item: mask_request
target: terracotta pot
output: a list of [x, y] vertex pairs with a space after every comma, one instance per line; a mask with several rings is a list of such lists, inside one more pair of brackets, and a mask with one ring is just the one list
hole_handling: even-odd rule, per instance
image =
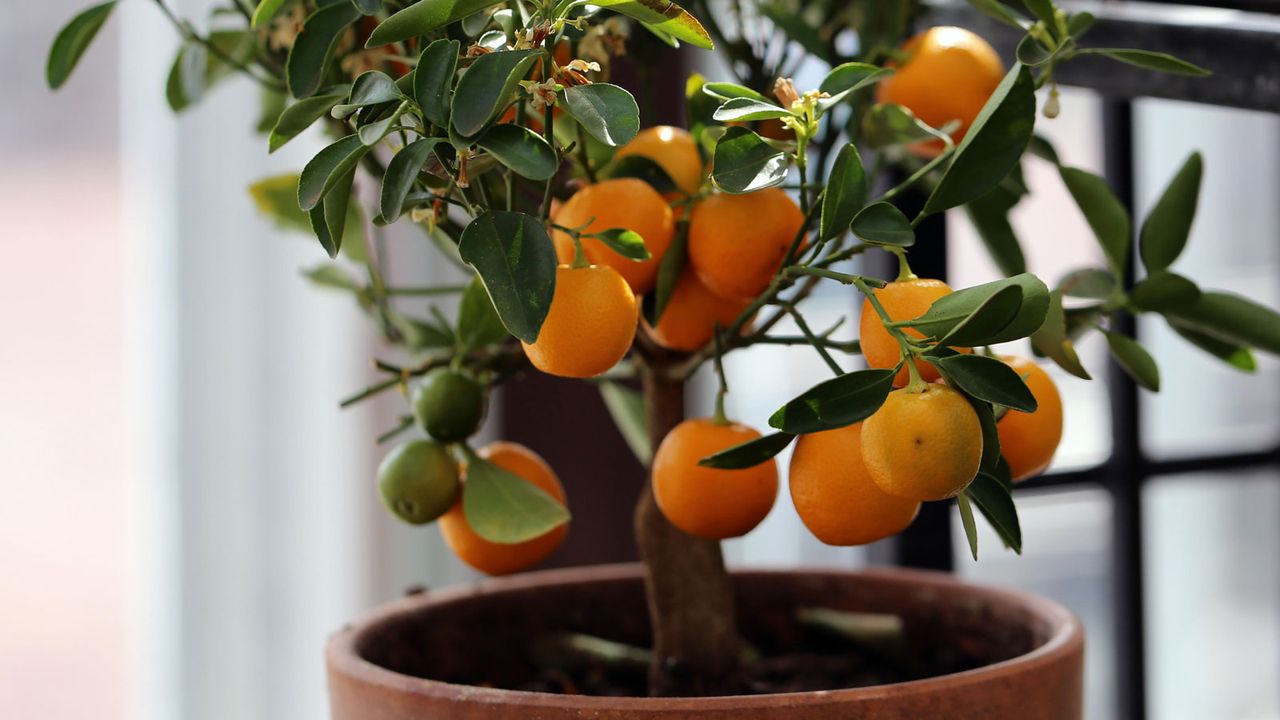
[[518, 649], [540, 633], [573, 630], [629, 642], [642, 642], [647, 631], [639, 566], [627, 565], [552, 571], [483, 582], [475, 586], [413, 596], [380, 608], [332, 637], [327, 647], [327, 660], [332, 720], [487, 720], [524, 717], [539, 720], [732, 718], [736, 720], [869, 719], [1080, 720], [1082, 716], [1083, 629], [1077, 619], [1056, 603], [1023, 594], [969, 585], [945, 575], [906, 570], [741, 572], [734, 575], [743, 635], [764, 632], [780, 617], [792, 617], [797, 606], [900, 614], [917, 652], [946, 654], [961, 651], [990, 660], [990, 664], [946, 676], [856, 689], [712, 698], [595, 697], [492, 689], [443, 682], [451, 678], [487, 678], [500, 683]]

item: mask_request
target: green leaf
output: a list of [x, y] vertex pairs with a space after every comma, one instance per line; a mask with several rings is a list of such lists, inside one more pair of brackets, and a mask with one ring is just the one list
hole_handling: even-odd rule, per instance
[[414, 182], [436, 145], [444, 140], [438, 138], [428, 138], [414, 141], [399, 151], [389, 162], [382, 181], [379, 206], [383, 220], [388, 224], [397, 220], [402, 213], [404, 204]]
[[1196, 151], [1188, 158], [1169, 184], [1141, 227], [1139, 249], [1144, 264], [1150, 272], [1165, 269], [1175, 261], [1185, 247], [1196, 212], [1201, 182], [1203, 164], [1201, 154]]
[[1103, 300], [1107, 300], [1111, 298], [1119, 287], [1115, 276], [1110, 271], [1094, 268], [1083, 268], [1069, 273], [1059, 281], [1058, 286], [1065, 296]]
[[[948, 337], [997, 293], [1006, 292], [1005, 288], [1016, 287], [1020, 293], [1021, 299], [1017, 312], [1005, 326], [989, 334], [984, 344], [994, 344], [1011, 341], [1031, 335], [1044, 324], [1050, 304], [1048, 288], [1033, 274], [1025, 273], [1013, 277], [963, 289], [947, 295], [935, 302], [927, 312], [909, 324], [925, 335], [938, 338]], [[1008, 300], [1000, 300], [999, 305], [992, 307], [993, 311]]]
[[674, 192], [678, 190], [674, 182], [663, 168], [650, 158], [638, 155], [627, 155], [613, 161], [601, 171], [600, 176], [605, 179], [622, 178], [634, 178], [642, 180], [651, 186], [659, 193]]
[[770, 417], [769, 425], [790, 434], [803, 434], [845, 427], [870, 417], [883, 403], [891, 389], [896, 369], [871, 369], [848, 373], [817, 384], [787, 403]]
[[1022, 292], [1020, 286], [1011, 284], [1000, 288], [995, 292], [989, 295], [965, 317], [937, 339], [939, 345], [950, 347], [968, 347], [991, 344], [1017, 316], [1022, 307]]
[[731, 447], [703, 458], [698, 462], [701, 466], [723, 469], [743, 469], [756, 466], [771, 459], [787, 447], [796, 436], [783, 432], [775, 432]]
[[676, 286], [685, 264], [688, 241], [688, 223], [679, 223], [672, 242], [660, 263], [654, 290], [643, 295], [642, 310], [651, 327], [657, 325]]
[[1255, 348], [1280, 356], [1280, 313], [1238, 295], [1215, 291], [1205, 291], [1195, 303], [1189, 306], [1165, 311], [1167, 317], [1181, 326], [1227, 342]]
[[1004, 24], [1023, 30], [1030, 24], [1025, 18], [1014, 12], [998, 0], [968, 0], [969, 4], [985, 15]]
[[601, 396], [616, 426], [635, 456], [646, 467], [652, 462], [652, 450], [649, 439], [648, 420], [643, 398], [639, 392], [612, 381], [603, 381], [598, 384]]
[[1139, 309], [1161, 312], [1176, 311], [1180, 308], [1188, 307], [1196, 303], [1200, 296], [1200, 290], [1191, 280], [1167, 270], [1161, 270], [1153, 273], [1134, 287], [1130, 295], [1131, 302]]
[[593, 83], [566, 88], [564, 92], [565, 110], [576, 119], [589, 134], [601, 142], [612, 147], [624, 145], [636, 136], [640, 126], [639, 109], [634, 97], [622, 87], [606, 83]]
[[184, 43], [179, 49], [166, 81], [166, 99], [173, 112], [180, 112], [198, 101], [203, 95], [205, 88], [205, 75], [207, 64], [207, 53], [204, 47], [198, 44]]
[[762, 94], [748, 87], [729, 82], [706, 82], [701, 87], [703, 94], [725, 101], [734, 98], [746, 98], [755, 100], [762, 103], [770, 103], [769, 99]]
[[352, 0], [353, 4], [365, 15], [373, 15], [381, 8], [382, 0]]
[[1152, 70], [1173, 74], [1203, 77], [1213, 74], [1209, 70], [1165, 53], [1134, 49], [1100, 48], [1090, 48], [1077, 51], [1081, 54], [1098, 54], [1128, 64]]
[[334, 107], [331, 114], [336, 119], [345, 119], [361, 108], [405, 99], [394, 80], [389, 76], [379, 71], [365, 71], [353, 82], [347, 102]]
[[325, 194], [319, 205], [312, 210], [309, 215], [313, 230], [323, 247], [332, 259], [341, 248], [346, 232], [346, 225], [355, 170], [354, 166], [338, 178], [330, 191]]
[[824, 111], [837, 104], [856, 91], [876, 83], [892, 74], [894, 70], [865, 63], [850, 62], [836, 66], [828, 73], [820, 84], [819, 91], [826, 93], [831, 97], [819, 99], [819, 110]]
[[1024, 381], [1013, 368], [1000, 360], [982, 355], [959, 353], [931, 360], [951, 385], [978, 399], [1031, 414], [1037, 409], [1037, 401]]
[[851, 222], [850, 229], [856, 237], [867, 243], [881, 246], [908, 247], [914, 244], [915, 240], [914, 228], [904, 214], [891, 202], [881, 201], [862, 208]]
[[1141, 386], [1153, 392], [1158, 392], [1160, 383], [1159, 370], [1154, 360], [1146, 350], [1132, 338], [1119, 333], [1104, 330], [1103, 332], [1107, 340], [1112, 356], [1123, 369]]
[[281, 113], [269, 135], [269, 152], [274, 152], [330, 112], [332, 108], [348, 96], [347, 88], [343, 86], [329, 92], [315, 95], [298, 101], [288, 107]]
[[457, 337], [463, 352], [499, 343], [506, 339], [509, 335], [494, 307], [480, 279], [475, 276], [467, 286], [462, 295], [459, 303]]
[[1061, 164], [1060, 159], [1053, 145], [1048, 139], [1041, 135], [1033, 135], [1028, 144], [1028, 150], [1034, 155], [1056, 166]]
[[456, 40], [440, 39], [427, 46], [420, 56], [414, 80], [414, 95], [427, 121], [439, 128], [448, 128], [453, 95], [454, 80], [461, 44]]
[[963, 526], [972, 555], [975, 562], [978, 558], [978, 539], [976, 525], [969, 499], [967, 494], [963, 492], [957, 496], [957, 503]]
[[58, 89], [66, 82], [82, 56], [114, 9], [116, 2], [112, 0], [87, 8], [78, 14], [60, 30], [50, 49], [46, 65], [46, 82], [51, 89]]
[[1174, 319], [1166, 318], [1169, 325], [1177, 334], [1195, 346], [1239, 370], [1250, 373], [1256, 372], [1257, 364], [1253, 354], [1249, 348], [1233, 343], [1222, 340], [1189, 327], [1184, 326]]
[[340, 139], [323, 149], [307, 163], [300, 175], [298, 201], [299, 207], [305, 211], [311, 211], [327, 195], [344, 176], [352, 171], [369, 148], [363, 144], [358, 136], [353, 134]]
[[1081, 169], [1064, 166], [1060, 168], [1061, 177], [1085, 217], [1101, 247], [1110, 269], [1115, 277], [1123, 277], [1126, 266], [1127, 257], [1131, 241], [1131, 222], [1128, 212], [1103, 178]]
[[817, 28], [809, 24], [794, 8], [784, 4], [775, 3], [758, 3], [756, 7], [760, 13], [772, 21], [777, 28], [783, 31], [785, 37], [801, 46], [808, 54], [829, 64], [833, 57], [830, 44], [823, 40]]
[[348, 273], [336, 264], [327, 262], [306, 270], [302, 275], [317, 286], [353, 292], [359, 291], [361, 287]]
[[[410, 101], [406, 99], [388, 114], [377, 120], [360, 125], [358, 129], [357, 134], [363, 144], [371, 148], [383, 140], [389, 133], [401, 115], [408, 111]], [[382, 109], [370, 108], [360, 113], [360, 117], [376, 117]], [[373, 113], [368, 112], [371, 110], [378, 111]]]
[[1067, 27], [1068, 35], [1073, 39], [1077, 41], [1093, 27], [1096, 22], [1096, 18], [1093, 14], [1086, 11], [1080, 11], [1070, 15], [1067, 22]]
[[560, 165], [553, 149], [541, 136], [522, 126], [514, 124], [499, 124], [491, 127], [480, 136], [477, 145], [486, 151], [502, 164], [521, 176], [534, 181], [544, 181], [555, 175]]
[[929, 197], [922, 212], [927, 215], [961, 205], [984, 195], [1001, 182], [1018, 163], [1034, 129], [1035, 115], [1035, 82], [1029, 69], [1016, 62], [970, 126], [956, 151], [954, 159]]
[[491, 211], [479, 216], [464, 229], [459, 245], [460, 256], [478, 271], [498, 313], [509, 332], [525, 342], [535, 342], [554, 295], [557, 260], [554, 247], [542, 224], [524, 213]]
[[636, 19], [677, 39], [703, 49], [713, 49], [714, 45], [711, 38], [698, 20], [692, 15], [678, 5], [668, 0], [591, 0], [592, 5], [609, 9]]
[[[990, 403], [979, 400], [969, 394], [964, 393], [979, 419], [982, 436], [982, 452], [980, 458], [979, 471], [993, 471], [999, 466], [1001, 458], [1001, 450], [999, 433], [993, 407]], [[949, 350], [944, 357], [960, 354]]]
[[251, 27], [256, 30], [266, 27], [276, 14], [281, 10], [288, 0], [260, 0], [252, 16], [251, 23]]
[[307, 18], [302, 29], [290, 49], [286, 63], [286, 79], [291, 94], [296, 98], [308, 97], [314, 94], [319, 88], [328, 65], [343, 34], [361, 15], [353, 5], [344, 2], [320, 7]]
[[981, 471], [964, 493], [978, 509], [1009, 548], [1018, 554], [1022, 553], [1022, 536], [1019, 519], [1010, 489], [993, 476]]
[[1031, 35], [1026, 35], [1016, 47], [1015, 56], [1020, 63], [1032, 67], [1037, 67], [1045, 64], [1075, 49], [1074, 41], [1068, 40], [1061, 42], [1053, 50], [1049, 50]]
[[623, 228], [610, 228], [600, 232], [592, 233], [588, 236], [599, 240], [615, 252], [629, 259], [640, 261], [649, 259], [651, 255], [644, 242], [644, 238], [634, 231]]
[[297, 203], [298, 175], [292, 172], [258, 180], [248, 188], [258, 210], [273, 220], [279, 228], [305, 232], [310, 232], [311, 227], [306, 213], [299, 208]]
[[366, 48], [372, 48], [427, 34], [436, 29], [454, 22], [493, 5], [500, 4], [492, 0], [421, 0], [391, 15], [374, 29], [366, 43]]
[[1009, 220], [1009, 211], [1019, 202], [1020, 196], [998, 185], [995, 189], [965, 205], [966, 212], [996, 265], [1006, 277], [1026, 273], [1025, 258], [1018, 239]]
[[451, 123], [453, 130], [463, 137], [473, 137], [499, 114], [506, 105], [519, 80], [526, 76], [540, 52], [531, 50], [493, 52], [477, 57], [458, 82], [451, 113]]
[[1036, 352], [1052, 359], [1060, 367], [1075, 376], [1087, 380], [1092, 379], [1080, 362], [1072, 341], [1068, 335], [1062, 303], [1062, 290], [1055, 290], [1050, 295], [1050, 300], [1045, 320], [1039, 329], [1031, 335], [1032, 345]]
[[769, 144], [755, 132], [742, 127], [730, 127], [717, 143], [714, 154], [712, 180], [721, 189], [732, 194], [744, 194], [781, 184], [786, 178], [788, 170], [788, 157], [786, 153]]
[[841, 235], [849, 229], [850, 225], [865, 203], [867, 192], [867, 179], [862, 161], [856, 146], [850, 142], [840, 149], [833, 164], [822, 200], [820, 226], [820, 239], [825, 240]]
[[878, 104], [873, 106], [863, 115], [861, 131], [862, 138], [873, 148], [881, 148], [912, 143], [933, 138], [942, 138], [946, 135], [919, 120], [908, 108], [895, 104]]
[[1023, 4], [1027, 7], [1029, 11], [1046, 25], [1052, 33], [1056, 25], [1055, 9], [1052, 0], [1023, 0]]
[[746, 122], [780, 118], [791, 116], [793, 114], [771, 102], [742, 97], [730, 99], [720, 106], [713, 114], [713, 119], [722, 122]]
[[566, 523], [570, 517], [567, 508], [551, 495], [532, 483], [484, 459], [474, 456], [469, 458], [463, 488], [463, 511], [468, 523], [480, 537], [491, 542], [503, 544], [516, 544], [537, 538]]

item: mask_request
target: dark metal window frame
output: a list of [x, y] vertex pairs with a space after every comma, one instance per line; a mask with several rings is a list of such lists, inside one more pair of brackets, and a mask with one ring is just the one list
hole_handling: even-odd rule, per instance
[[[1063, 2], [1071, 10], [1089, 10], [1099, 19], [1086, 40], [1095, 47], [1135, 47], [1171, 53], [1216, 71], [1213, 81], [1163, 75], [1094, 58], [1081, 58], [1055, 73], [1060, 84], [1090, 89], [1103, 96], [1104, 173], [1130, 211], [1134, 208], [1133, 99], [1154, 97], [1280, 114], [1280, 17], [1251, 12], [1225, 10], [1206, 14], [1202, 9], [1140, 2]], [[1144, 621], [1142, 486], [1150, 479], [1204, 471], [1280, 467], [1280, 445], [1263, 451], [1196, 456], [1166, 460], [1147, 458], [1141, 446], [1142, 415], [1138, 389], [1131, 378], [1112, 364], [1106, 372], [1114, 446], [1107, 461], [1088, 469], [1053, 473], [1020, 485], [1020, 489], [1096, 486], [1106, 490], [1112, 500], [1112, 593], [1115, 615], [1117, 718], [1143, 720], [1147, 717], [1146, 644]], [[898, 564], [951, 571], [954, 563], [950, 506], [933, 503], [893, 547], [892, 558]], [[1019, 33], [974, 12], [966, 2], [942, 0], [931, 3], [930, 23], [966, 26], [993, 40], [1004, 56], [1010, 58]], [[924, 264], [913, 255], [916, 271], [946, 277], [945, 222], [935, 222], [920, 228], [933, 237], [922, 245], [941, 249]], [[1250, 6], [1280, 12], [1280, 2], [1253, 2]], [[1129, 334], [1136, 330], [1133, 318], [1125, 316], [1121, 330]], [[1132, 264], [1125, 284], [1133, 283]]]

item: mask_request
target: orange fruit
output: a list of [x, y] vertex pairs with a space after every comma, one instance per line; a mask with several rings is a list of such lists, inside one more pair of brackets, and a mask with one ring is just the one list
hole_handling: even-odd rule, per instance
[[638, 308], [635, 296], [621, 275], [608, 266], [591, 266], [579, 268], [562, 265], [557, 267], [555, 291], [550, 308], [535, 343], [521, 342], [527, 357], [536, 368], [551, 375], [581, 378], [595, 376], [608, 370], [624, 357], [631, 346], [637, 326]]
[[652, 472], [653, 491], [659, 508], [671, 523], [686, 533], [708, 539], [720, 539], [741, 536], [753, 529], [767, 516], [775, 501], [778, 487], [777, 464], [773, 459], [750, 468], [733, 470], [704, 467], [697, 464], [702, 458], [741, 443], [760, 437], [760, 433], [749, 427], [734, 423], [721, 424], [709, 418], [685, 420], [670, 431], [659, 446], [653, 459]]
[[634, 138], [615, 153], [615, 159], [635, 155], [651, 159], [664, 170], [679, 190], [687, 195], [696, 194], [703, 180], [704, 170], [702, 159], [692, 135], [682, 128], [670, 126], [657, 126], [642, 130]]
[[[634, 231], [642, 237], [651, 256], [648, 260], [637, 261], [621, 256], [598, 239], [582, 238], [582, 244], [587, 260], [593, 264], [610, 266], [623, 276], [636, 294], [643, 294], [653, 288], [661, 261], [673, 238], [675, 231], [674, 216], [667, 202], [648, 183], [632, 178], [616, 178], [586, 186], [577, 192], [559, 208], [553, 219], [561, 226], [581, 229], [586, 233], [622, 228]], [[575, 249], [571, 235], [555, 229], [553, 235], [558, 258], [565, 264], [573, 263]]]
[[[439, 522], [444, 541], [459, 559], [475, 569], [490, 575], [505, 575], [525, 569], [542, 561], [560, 546], [567, 533], [567, 525], [561, 525], [536, 538], [515, 544], [494, 543], [479, 536], [468, 524], [460, 498]], [[499, 441], [490, 444], [479, 451], [479, 456], [547, 492], [562, 504], [566, 503], [565, 492], [556, 474], [541, 457], [528, 448], [516, 443]]]
[[923, 391], [900, 389], [891, 392], [879, 410], [863, 422], [861, 437], [863, 461], [872, 480], [884, 493], [915, 501], [939, 500], [955, 496], [965, 488], [978, 473], [983, 446], [981, 425], [976, 412], [963, 395], [952, 387], [929, 383]]
[[797, 512], [807, 528], [821, 541], [829, 545], [846, 546], [867, 544], [902, 532], [916, 517], [921, 503], [886, 494], [872, 481], [862, 458], [862, 422], [847, 427], [800, 436], [792, 455], [789, 474], [790, 493]]
[[1002, 360], [1012, 367], [1025, 381], [1037, 402], [1037, 410], [1031, 414], [1009, 409], [997, 423], [1002, 453], [1010, 468], [1013, 481], [1020, 481], [1041, 473], [1048, 467], [1061, 439], [1063, 427], [1063, 408], [1061, 396], [1053, 380], [1040, 365], [1026, 358], [1014, 356], [1002, 356]]
[[[960, 120], [960, 126], [951, 136], [958, 143], [1004, 77], [1004, 68], [998, 54], [983, 38], [965, 29], [948, 26], [927, 29], [908, 40], [900, 50], [909, 57], [904, 64], [886, 63], [896, 71], [877, 85], [876, 102], [899, 104], [909, 109], [919, 118], [932, 127], [939, 128], [954, 120]], [[913, 144], [910, 149], [922, 155], [933, 156], [942, 151], [943, 143], [937, 140]]]
[[728, 328], [748, 305], [749, 301], [725, 299], [709, 291], [690, 268], [685, 268], [680, 277], [656, 326], [646, 326], [654, 340], [663, 347], [673, 350], [690, 352], [698, 350], [712, 341], [717, 323], [722, 328]]
[[[942, 280], [920, 278], [912, 280], [890, 282], [884, 288], [874, 289], [874, 293], [892, 321], [899, 321], [914, 319], [922, 315], [940, 298], [951, 293], [952, 289]], [[894, 336], [886, 329], [872, 304], [864, 298], [860, 318], [860, 336], [861, 350], [870, 368], [891, 368], [897, 365], [900, 359], [900, 347]], [[927, 381], [937, 380], [940, 376], [936, 368], [923, 359], [918, 359], [915, 364], [923, 379]], [[894, 380], [895, 387], [905, 386], [909, 379], [909, 370], [903, 365]], [[915, 338], [923, 338], [923, 334], [913, 328], [903, 328], [908, 335]], [[969, 348], [952, 348], [961, 352], [970, 352]]]
[[751, 300], [766, 288], [781, 265], [791, 244], [804, 223], [804, 217], [796, 203], [781, 189], [770, 188], [744, 195], [714, 194], [695, 205], [690, 215], [688, 243], [690, 263], [706, 287], [721, 297]]

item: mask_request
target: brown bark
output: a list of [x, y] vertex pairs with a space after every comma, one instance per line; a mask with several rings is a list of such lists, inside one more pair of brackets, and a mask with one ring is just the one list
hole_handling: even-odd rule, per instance
[[[654, 640], [654, 653], [649, 675], [650, 694], [664, 696], [689, 696], [736, 693], [738, 642], [733, 594], [719, 543], [690, 536], [671, 525], [656, 505], [650, 484], [646, 484], [635, 513], [635, 530], [640, 554], [645, 566], [645, 583]], [[684, 418], [684, 382], [665, 377], [661, 367], [644, 367], [643, 380], [651, 443], [655, 450], [670, 429]]]

